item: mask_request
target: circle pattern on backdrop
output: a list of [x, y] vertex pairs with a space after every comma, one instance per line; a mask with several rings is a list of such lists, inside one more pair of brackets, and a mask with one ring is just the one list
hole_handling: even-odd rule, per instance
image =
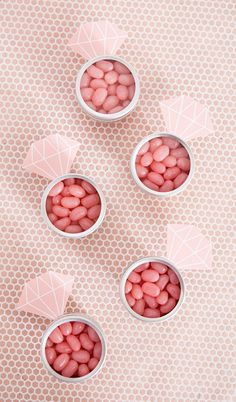
[[[60, 395], [60, 402], [85, 401], [117, 402], [136, 401], [148, 402], [165, 401], [233, 401], [233, 377], [232, 354], [234, 329], [232, 300], [234, 275], [232, 251], [233, 226], [232, 217], [234, 171], [233, 166], [233, 137], [232, 128], [234, 124], [233, 95], [233, 0], [175, 2], [163, 0], [156, 2], [142, 0], [107, 2], [97, 0], [39, 1], [3, 0], [1, 4], [1, 38], [2, 42], [1, 79], [3, 92], [0, 117], [3, 149], [0, 156], [0, 166], [2, 173], [1, 198], [2, 207], [1, 278], [3, 291], [1, 302], [1, 359], [2, 365], [0, 399], [5, 402], [56, 401]], [[23, 284], [46, 270], [53, 270], [75, 276], [75, 284], [66, 312], [80, 311], [96, 319], [105, 331], [108, 341], [108, 354], [105, 367], [93, 380], [78, 386], [66, 384], [55, 381], [42, 366], [39, 355], [41, 335], [50, 322], [40, 317], [19, 313], [15, 309]], [[215, 261], [211, 272], [184, 272], [187, 294], [185, 305], [174, 319], [157, 327], [152, 324], [145, 325], [129, 315], [119, 299], [119, 281], [123, 270], [138, 258], [150, 255], [166, 256], [166, 223], [195, 223], [212, 242]], [[90, 237], [80, 241], [64, 239], [47, 229], [40, 215], [40, 200], [48, 180], [23, 172], [22, 164], [31, 143], [45, 136], [56, 132], [80, 140], [81, 146], [72, 169], [92, 178], [101, 186], [107, 200], [107, 214], [102, 226]], [[216, 134], [204, 139], [198, 138], [190, 142], [196, 161], [196, 173], [189, 187], [177, 197], [160, 201], [140, 190], [132, 180], [129, 169], [129, 159], [135, 145], [147, 134], [165, 129], [158, 101], [185, 93], [207, 105], [211, 112]], [[95, 19], [108, 19], [120, 25], [128, 34], [127, 41], [118, 54], [132, 64], [138, 71], [141, 83], [141, 96], [137, 108], [125, 120], [110, 124], [95, 122], [80, 110], [75, 95], [75, 78], [84, 60], [72, 52], [67, 43], [78, 23]]]

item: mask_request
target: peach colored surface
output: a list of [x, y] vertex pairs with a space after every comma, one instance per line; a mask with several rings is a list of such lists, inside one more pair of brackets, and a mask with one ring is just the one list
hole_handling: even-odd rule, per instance
[[[235, 332], [232, 296], [233, 292], [233, 185], [235, 168], [233, 158], [234, 113], [233, 94], [233, 19], [236, 3], [232, 0], [183, 1], [175, 0], [118, 0], [114, 2], [99, 0], [42, 0], [1, 0], [1, 83], [2, 89], [0, 122], [2, 142], [1, 159], [1, 225], [1, 345], [0, 349], [1, 373], [0, 400], [4, 402], [48, 401], [73, 402], [157, 402], [208, 401], [227, 402], [235, 400], [233, 374], [233, 336]], [[67, 312], [83, 312], [94, 318], [102, 325], [108, 339], [108, 356], [105, 367], [96, 377], [81, 385], [62, 384], [47, 374], [40, 361], [39, 352], [42, 332], [51, 321], [15, 310], [24, 283], [49, 270], [75, 277], [73, 291], [66, 308]], [[136, 259], [150, 254], [166, 256], [167, 223], [180, 223], [196, 225], [211, 241], [213, 248], [213, 270], [183, 271], [187, 289], [186, 303], [174, 319], [160, 325], [146, 324], [131, 317], [119, 299], [118, 286], [122, 270]], [[40, 200], [48, 179], [32, 176], [21, 168], [31, 143], [56, 132], [81, 142], [80, 152], [76, 155], [73, 170], [91, 177], [103, 188], [108, 204], [108, 212], [102, 227], [92, 235], [79, 241], [62, 238], [46, 228], [40, 215]], [[196, 161], [196, 173], [189, 187], [178, 196], [161, 201], [141, 191], [134, 183], [129, 172], [129, 159], [134, 146], [145, 135], [165, 127], [158, 101], [183, 94], [193, 97], [209, 108], [215, 132], [212, 136], [190, 140]], [[83, 61], [67, 44], [80, 22], [107, 18], [128, 33], [128, 38], [118, 54], [136, 67], [141, 79], [141, 95], [138, 108], [124, 120], [111, 124], [95, 122], [81, 112], [75, 97], [75, 77]]]

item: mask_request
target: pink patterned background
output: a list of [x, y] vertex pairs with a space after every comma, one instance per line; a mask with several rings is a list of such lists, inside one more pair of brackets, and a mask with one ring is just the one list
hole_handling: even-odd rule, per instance
[[[0, 112], [1, 134], [1, 236], [1, 330], [0, 351], [1, 369], [0, 402], [48, 401], [75, 402], [160, 402], [205, 401], [230, 402], [235, 401], [233, 363], [234, 358], [233, 343], [235, 328], [233, 305], [233, 195], [235, 172], [233, 149], [234, 122], [233, 83], [235, 70], [233, 63], [233, 19], [235, 15], [235, 2], [231, 0], [116, 0], [57, 0], [2, 0], [0, 4], [1, 14], [1, 107]], [[108, 356], [105, 367], [98, 376], [80, 385], [62, 384], [47, 374], [40, 361], [39, 352], [42, 333], [49, 323], [46, 319], [16, 311], [15, 307], [24, 283], [47, 270], [73, 275], [75, 283], [66, 311], [87, 313], [101, 324], [107, 336]], [[138, 258], [152, 254], [166, 256], [167, 223], [193, 223], [211, 240], [213, 248], [213, 266], [211, 271], [184, 271], [187, 293], [186, 303], [175, 318], [161, 325], [146, 324], [131, 317], [121, 304], [118, 291], [119, 279], [126, 266]], [[56, 132], [81, 141], [81, 146], [72, 169], [96, 179], [105, 193], [108, 205], [108, 212], [102, 227], [90, 237], [78, 241], [65, 239], [48, 230], [40, 215], [40, 199], [48, 180], [24, 172], [21, 165], [31, 143], [45, 136]], [[188, 189], [174, 198], [159, 200], [141, 192], [134, 184], [129, 171], [129, 159], [135, 144], [148, 133], [165, 129], [158, 101], [181, 94], [192, 96], [209, 107], [216, 133], [206, 138], [190, 140], [196, 161], [196, 174]], [[66, 43], [80, 22], [96, 19], [108, 19], [117, 24], [128, 33], [128, 39], [118, 54], [135, 66], [141, 78], [141, 95], [138, 107], [129, 117], [122, 121], [106, 125], [92, 120], [80, 111], [75, 96], [75, 77], [84, 60], [73, 53]]]

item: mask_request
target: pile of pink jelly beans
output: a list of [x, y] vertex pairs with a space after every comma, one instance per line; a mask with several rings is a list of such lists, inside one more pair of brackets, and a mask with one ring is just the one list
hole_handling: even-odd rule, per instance
[[86, 375], [95, 369], [101, 357], [102, 349], [101, 341], [96, 331], [91, 327], [81, 322], [66, 322], [57, 327], [50, 335], [48, 339], [47, 339], [45, 352], [47, 360], [50, 366], [61, 375], [65, 377], [81, 377]]
[[126, 299], [130, 307], [139, 315], [150, 318], [157, 318], [165, 315], [172, 311], [176, 305], [179, 299], [181, 290], [179, 280], [174, 271], [164, 264], [157, 262], [152, 262], [148, 263], [145, 263], [139, 266], [131, 272], [125, 284], [125, 293]]
[[88, 106], [98, 112], [104, 114], [116, 113], [127, 107], [133, 98], [135, 91], [135, 84], [133, 76], [128, 68], [118, 61], [107, 60], [103, 60], [91, 65], [82, 76], [80, 83], [81, 96]]
[[57, 183], [49, 192], [46, 202], [46, 209], [49, 219], [56, 228], [67, 233], [80, 233], [87, 230], [94, 225], [100, 215], [101, 207], [101, 200], [95, 188], [87, 181], [76, 178], [69, 178]]
[[140, 149], [136, 158], [136, 171], [139, 178], [146, 187], [158, 192], [168, 192], [178, 188], [184, 183], [188, 176], [190, 168], [190, 159], [187, 151], [178, 141], [168, 137], [157, 137], [145, 143]]

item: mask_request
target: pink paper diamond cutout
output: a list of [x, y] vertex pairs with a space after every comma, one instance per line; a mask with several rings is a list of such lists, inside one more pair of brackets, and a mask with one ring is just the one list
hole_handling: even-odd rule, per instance
[[200, 232], [198, 228], [190, 225], [172, 224], [174, 225], [168, 225], [167, 236], [167, 254], [169, 259], [176, 265], [179, 270], [210, 270], [212, 266], [212, 249], [211, 244], [207, 238]]
[[19, 310], [46, 317], [47, 318], [54, 319], [63, 314], [68, 298], [71, 293], [74, 280], [74, 277], [63, 275], [50, 271], [38, 277], [37, 277], [26, 284], [23, 290], [16, 308]]
[[78, 142], [74, 141], [69, 138], [56, 134], [54, 135], [50, 135], [47, 137], [32, 144], [24, 161], [23, 166], [24, 169], [31, 173], [35, 173], [48, 178], [53, 179], [66, 173], [70, 172], [71, 167], [77, 152], [79, 146]]
[[69, 41], [69, 46], [71, 46], [73, 50], [81, 55], [86, 59], [90, 59], [97, 56], [102, 55], [112, 55], [116, 53], [123, 43], [127, 35], [122, 31], [114, 24], [107, 21], [99, 21], [95, 22], [89, 22], [81, 25], [77, 31]]
[[182, 138], [193, 138], [199, 136], [203, 137], [207, 136], [214, 131], [210, 117], [208, 109], [193, 99], [184, 95], [183, 95], [176, 98], [172, 98], [165, 101], [160, 102], [160, 106], [163, 114], [166, 126], [168, 131]]

